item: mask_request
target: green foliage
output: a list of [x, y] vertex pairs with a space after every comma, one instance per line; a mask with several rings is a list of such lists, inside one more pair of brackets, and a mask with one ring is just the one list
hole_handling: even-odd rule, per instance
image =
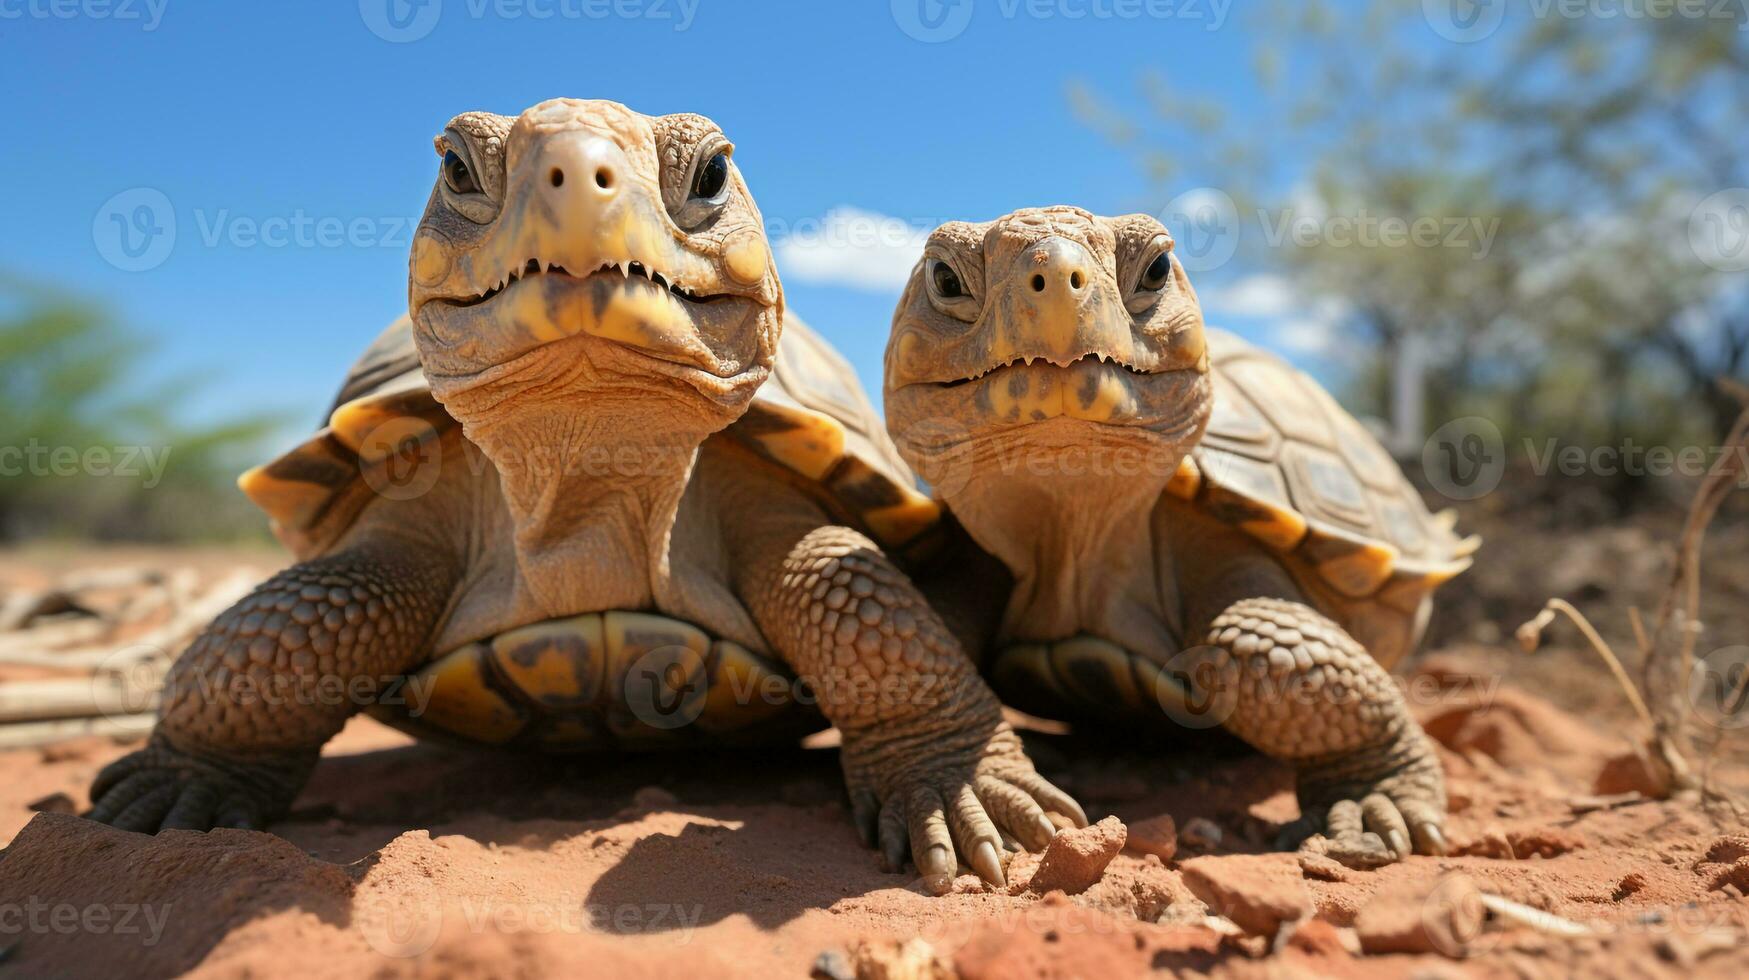
[[[1187, 189], [1184, 174], [1215, 175], [1242, 215], [1241, 255], [1255, 267], [1291, 280], [1294, 295], [1342, 309], [1337, 347], [1348, 365], [1354, 405], [1389, 415], [1392, 361], [1410, 337], [1427, 358], [1423, 395], [1427, 428], [1474, 413], [1494, 419], [1513, 446], [1550, 437], [1595, 445], [1704, 445], [1721, 437], [1740, 408], [1719, 377], [1749, 377], [1749, 276], [1702, 257], [1689, 242], [1697, 204], [1718, 191], [1749, 188], [1749, 156], [1741, 152], [1749, 123], [1749, 36], [1739, 18], [1561, 16], [1558, 8], [1514, 3], [1497, 34], [1471, 44], [1446, 43], [1431, 29], [1420, 5], [1380, 0], [1341, 7], [1315, 2], [1266, 4], [1252, 19], [1259, 38], [1253, 64], [1267, 100], [1264, 118], [1220, 119], [1221, 92], [1146, 75], [1134, 100], [1145, 112], [1118, 112], [1092, 93], [1080, 92], [1076, 105], [1088, 123], [1112, 135], [1111, 119], [1125, 119], [1127, 147], [1168, 198]], [[1489, 232], [1486, 249], [1266, 239], [1250, 215], [1316, 220], [1332, 215], [1470, 222]], [[1173, 167], [1156, 166], [1161, 147], [1172, 148]], [[1162, 109], [1160, 90], [1176, 92], [1176, 104]]]
[[143, 381], [148, 345], [91, 304], [9, 283], [0, 298], [0, 541], [73, 536], [106, 540], [206, 540], [261, 536], [265, 521], [233, 487], [234, 475], [278, 423], [264, 416], [237, 418], [211, 427], [190, 427], [177, 421], [178, 407], [191, 386], [183, 379], [152, 386]]

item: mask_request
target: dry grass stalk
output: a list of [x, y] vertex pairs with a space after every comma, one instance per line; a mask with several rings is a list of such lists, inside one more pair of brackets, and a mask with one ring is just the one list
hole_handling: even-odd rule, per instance
[[[1718, 725], [1701, 763], [1702, 775], [1697, 779], [1689, 760], [1695, 756], [1687, 731], [1697, 706], [1687, 696], [1698, 640], [1703, 628], [1700, 612], [1701, 552], [1706, 533], [1721, 504], [1744, 477], [1744, 457], [1749, 454], [1749, 410], [1747, 406], [1728, 433], [1720, 463], [1709, 470], [1691, 504], [1673, 555], [1671, 573], [1649, 630], [1637, 607], [1629, 609], [1629, 618], [1640, 654], [1640, 674], [1638, 686], [1630, 679], [1620, 660], [1580, 611], [1559, 598], [1551, 599], [1539, 615], [1519, 628], [1518, 638], [1528, 651], [1535, 651], [1544, 629], [1560, 614], [1572, 620], [1610, 670], [1648, 732], [1635, 747], [1659, 781], [1660, 796], [1697, 789], [1708, 799], [1725, 803], [1736, 811], [1736, 803], [1710, 789], [1706, 778], [1726, 732]], [[1720, 707], [1729, 714], [1742, 706], [1749, 684], [1749, 672], [1742, 672]], [[1734, 384], [1727, 386], [1749, 407], [1749, 390]]]

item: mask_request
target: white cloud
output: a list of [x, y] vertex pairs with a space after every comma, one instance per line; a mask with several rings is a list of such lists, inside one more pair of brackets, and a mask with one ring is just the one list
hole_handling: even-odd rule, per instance
[[1271, 274], [1253, 274], [1226, 285], [1214, 286], [1198, 291], [1207, 321], [1217, 324], [1228, 318], [1241, 317], [1260, 321], [1275, 345], [1290, 351], [1311, 354], [1327, 353], [1334, 348], [1340, 322], [1346, 312], [1346, 305], [1335, 299], [1311, 299], [1287, 277]]
[[874, 291], [901, 291], [922, 251], [930, 230], [911, 225], [904, 220], [848, 206], [832, 208], [821, 218], [801, 220], [786, 228], [773, 222], [770, 230], [780, 271], [785, 280], [841, 286]]

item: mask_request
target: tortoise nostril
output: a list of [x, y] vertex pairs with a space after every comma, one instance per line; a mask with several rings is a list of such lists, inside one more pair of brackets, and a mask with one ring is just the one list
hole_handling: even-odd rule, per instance
[[1043, 292], [1046, 284], [1043, 274], [1036, 274], [1032, 277], [1031, 284], [1032, 289], [1036, 292]]
[[564, 181], [564, 173], [562, 169], [558, 167], [553, 167], [550, 172], [550, 182], [553, 187], [561, 187]]
[[614, 182], [614, 175], [612, 170], [606, 167], [599, 167], [595, 173], [595, 181], [598, 187], [604, 189], [608, 189], [612, 187]]
[[1084, 282], [1084, 277], [1080, 271], [1076, 270], [1071, 273], [1069, 282], [1072, 290], [1077, 290], [1081, 289]]

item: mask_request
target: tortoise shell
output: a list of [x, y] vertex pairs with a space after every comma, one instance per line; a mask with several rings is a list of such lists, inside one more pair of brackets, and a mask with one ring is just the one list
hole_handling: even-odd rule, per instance
[[[658, 746], [708, 738], [716, 742], [781, 740], [825, 727], [817, 711], [797, 697], [799, 683], [784, 664], [682, 622], [648, 612], [608, 611], [534, 623], [436, 655], [371, 713], [415, 734], [558, 751]], [[432, 394], [421, 367], [409, 319], [403, 316], [375, 340], [349, 373], [322, 429], [283, 456], [240, 477], [239, 487], [271, 517], [275, 533], [301, 559], [321, 554], [333, 545], [374, 497], [396, 494], [430, 442], [457, 434], [461, 428]], [[931, 545], [940, 507], [919, 491], [847, 361], [794, 316], [787, 315], [772, 373], [743, 417], [715, 438], [735, 438], [762, 456], [822, 486], [839, 511], [887, 548], [904, 553]]]
[[1480, 539], [1455, 534], [1455, 512], [1432, 515], [1398, 464], [1370, 432], [1313, 379], [1280, 359], [1222, 330], [1208, 332], [1214, 407], [1202, 441], [1182, 462], [1166, 491], [1237, 527], [1278, 553], [1320, 610], [1331, 616], [1389, 668], [1415, 647], [1424, 628], [1434, 588], [1467, 568]]
[[569, 752], [676, 747], [708, 740], [715, 745], [756, 744], [795, 739], [827, 726], [786, 665], [731, 642], [712, 638], [692, 624], [648, 612], [608, 611], [533, 623], [444, 653], [410, 676], [401, 689], [370, 708], [374, 716], [413, 734], [549, 752]]
[[[298, 446], [273, 461], [244, 473], [238, 481], [243, 492], [270, 516], [276, 534], [300, 559], [321, 553], [335, 542], [372, 498], [397, 482], [390, 472], [396, 462], [416, 454], [418, 447], [459, 426], [432, 394], [421, 367], [408, 318], [403, 316], [377, 337], [350, 372], [328, 415], [328, 423]], [[901, 552], [921, 546], [940, 519], [940, 507], [920, 491], [847, 361], [794, 315], [786, 315], [772, 376], [758, 391], [747, 413], [724, 432], [760, 454], [823, 486], [853, 519], [884, 547]]]
[[[1221, 330], [1208, 332], [1214, 405], [1206, 433], [1169, 481], [1166, 494], [1240, 528], [1278, 556], [1317, 609], [1334, 619], [1388, 669], [1414, 649], [1425, 627], [1435, 587], [1467, 568], [1480, 539], [1455, 535], [1453, 513], [1432, 515], [1391, 455], [1314, 380], [1279, 359]], [[1001, 650], [988, 664], [989, 679], [1006, 704], [1043, 717], [1204, 729], [1222, 717], [1218, 708], [1187, 691], [1181, 671], [1098, 637], [1082, 634], [1055, 642], [1018, 644]]]

